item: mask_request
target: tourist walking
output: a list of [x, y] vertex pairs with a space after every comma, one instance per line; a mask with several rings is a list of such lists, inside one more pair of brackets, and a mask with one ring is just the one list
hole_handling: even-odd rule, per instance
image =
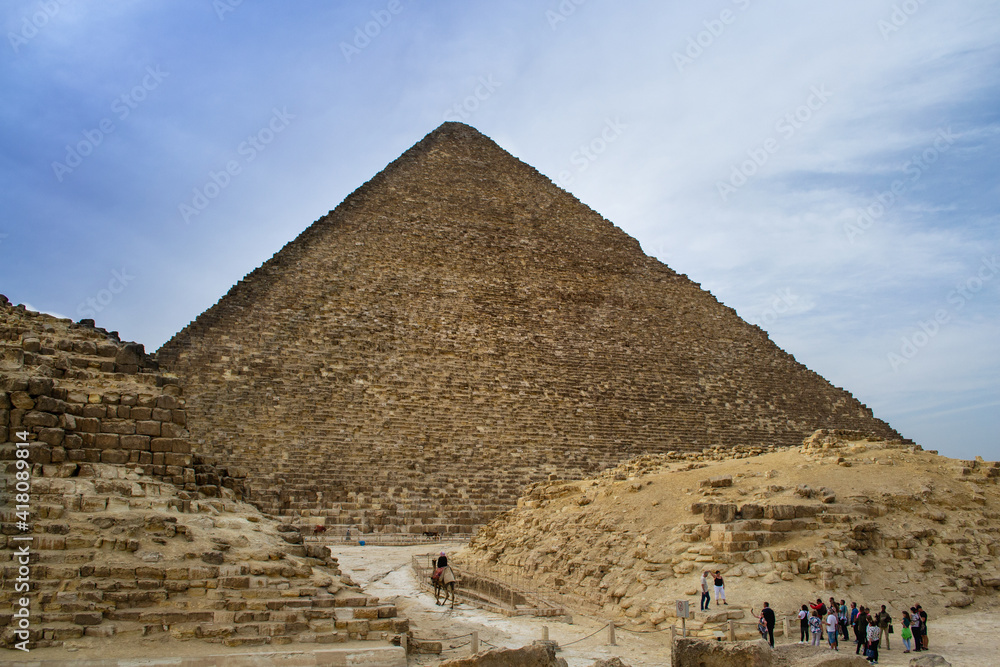
[[717, 606], [721, 600], [722, 604], [727, 605], [723, 578], [720, 570], [716, 570], [714, 574], [714, 581], [715, 599]]
[[809, 642], [809, 611], [807, 605], [803, 604], [798, 614], [798, 617], [800, 621], [800, 644], [804, 644]]
[[900, 637], [903, 643], [904, 649], [904, 653], [911, 653], [911, 640], [913, 636], [910, 627], [911, 623], [909, 614], [904, 610], [901, 617], [901, 630]]
[[702, 574], [700, 582], [701, 591], [700, 610], [705, 611], [710, 608], [711, 598], [709, 586], [709, 571], [705, 570]]
[[809, 618], [809, 624], [811, 636], [811, 645], [818, 647], [820, 646], [820, 634], [822, 623], [821, 619], [820, 619], [818, 610], [813, 610]]
[[848, 627], [848, 609], [845, 600], [841, 600], [838, 609], [838, 619], [840, 628], [843, 634], [843, 638], [845, 641], [849, 640]]

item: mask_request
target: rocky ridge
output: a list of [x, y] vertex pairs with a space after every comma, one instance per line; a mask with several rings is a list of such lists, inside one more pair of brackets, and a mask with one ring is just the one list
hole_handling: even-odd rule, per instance
[[937, 615], [959, 608], [995, 605], [1000, 581], [1000, 492], [1000, 463], [952, 460], [899, 441], [870, 441], [848, 431], [817, 431], [799, 447], [783, 450], [752, 448], [642, 456], [585, 481], [536, 483], [518, 502], [518, 507], [483, 528], [457, 558], [505, 574], [515, 573], [569, 601], [639, 627], [662, 628], [675, 622], [675, 600], [688, 599], [696, 610], [699, 572], [722, 570], [731, 606], [695, 614], [694, 630], [730, 619], [749, 619], [749, 610], [766, 600], [780, 613], [793, 614], [803, 602], [829, 596], [866, 603], [888, 604], [893, 613], [918, 601]]

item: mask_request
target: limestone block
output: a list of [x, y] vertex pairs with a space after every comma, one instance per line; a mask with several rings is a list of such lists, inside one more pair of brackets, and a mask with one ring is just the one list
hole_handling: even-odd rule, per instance
[[106, 406], [100, 403], [98, 394], [98, 400], [84, 405], [81, 411], [81, 417], [100, 419], [107, 416], [107, 410]]
[[706, 503], [703, 507], [703, 511], [705, 523], [709, 523], [713, 524], [720, 523], [727, 523], [731, 522], [735, 519], [737, 508], [736, 504], [710, 504]]
[[153, 452], [173, 452], [173, 446], [177, 443], [177, 439], [173, 438], [168, 438], [160, 437], [158, 438], [152, 438], [150, 444], [150, 450]]
[[54, 382], [52, 378], [44, 377], [33, 377], [28, 380], [28, 386], [27, 390], [30, 396], [50, 396], [53, 390]]
[[52, 446], [58, 446], [62, 444], [65, 436], [65, 431], [60, 428], [43, 428], [38, 431], [37, 437], [39, 441], [46, 443]]
[[65, 413], [69, 407], [65, 401], [54, 398], [50, 396], [38, 396], [35, 400], [35, 409], [44, 412], [59, 414]]
[[109, 449], [117, 449], [120, 445], [120, 436], [113, 433], [99, 433], [95, 435], [94, 446], [98, 449], [106, 450]]
[[156, 398], [156, 406], [157, 408], [170, 410], [180, 408], [181, 406], [181, 399], [174, 396], [165, 394]]
[[250, 589], [250, 577], [225, 577], [220, 582], [221, 587], [227, 589]]
[[149, 420], [143, 421], [135, 421], [135, 433], [146, 436], [160, 436], [161, 432], [161, 422]]
[[95, 351], [97, 356], [113, 358], [115, 357], [118, 351], [118, 346], [110, 342], [101, 342], [96, 345], [96, 349]]
[[103, 620], [103, 616], [101, 612], [87, 612], [85, 613], [78, 613], [73, 615], [73, 623], [79, 625], [99, 625]]
[[[170, 452], [166, 452], [164, 458], [165, 464], [169, 466], [189, 466], [191, 462], [191, 454], [181, 454]], [[190, 470], [190, 481], [194, 482], [194, 471]], [[186, 482], [187, 480], [187, 472], [185, 472]]]
[[375, 619], [379, 618], [378, 608], [370, 608], [366, 607], [362, 608], [353, 608], [353, 618], [358, 619]]
[[120, 445], [122, 449], [140, 451], [148, 451], [151, 447], [151, 438], [147, 435], [122, 435], [120, 438]]
[[81, 549], [92, 548], [95, 542], [95, 538], [76, 535], [66, 535], [64, 544], [66, 549]]
[[123, 435], [134, 434], [136, 429], [134, 421], [128, 420], [104, 418], [101, 423], [101, 431], [105, 433], [113, 433]]
[[21, 425], [27, 428], [39, 427], [48, 428], [58, 427], [58, 416], [48, 413], [33, 410], [26, 413], [21, 420]]
[[121, 465], [127, 463], [129, 459], [128, 451], [111, 449], [101, 451], [100, 459], [101, 463]]
[[147, 421], [151, 419], [152, 408], [148, 407], [142, 407], [133, 405], [130, 409], [130, 418], [131, 418], [137, 421]]
[[76, 419], [77, 431], [84, 433], [98, 433], [100, 430], [100, 420], [97, 418], [92, 418], [83, 416], [85, 417], [77, 417]]
[[35, 402], [26, 391], [15, 391], [10, 393], [9, 400], [13, 407], [22, 410], [32, 410], [35, 406]]
[[116, 352], [114, 359], [116, 364], [125, 365], [140, 365], [143, 361], [145, 356], [144, 345], [130, 342], [122, 345]]
[[62, 550], [66, 548], [66, 537], [59, 535], [53, 535], [43, 534], [35, 536], [35, 544], [38, 549], [43, 550]]
[[86, 512], [90, 512], [103, 511], [107, 509], [107, 498], [102, 496], [89, 496], [85, 495], [81, 497], [81, 511]]

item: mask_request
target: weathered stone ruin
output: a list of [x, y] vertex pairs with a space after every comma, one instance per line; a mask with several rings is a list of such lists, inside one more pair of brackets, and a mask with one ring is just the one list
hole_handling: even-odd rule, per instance
[[[122, 343], [114, 333], [13, 307], [0, 295], [0, 443], [0, 490], [5, 498], [0, 519], [0, 546], [6, 555], [0, 568], [0, 642], [6, 648], [14, 647], [14, 601], [27, 593], [32, 613], [31, 649], [65, 645], [88, 646], [114, 637], [136, 645], [167, 639], [197, 639], [230, 647], [298, 642], [335, 644], [351, 640], [379, 640], [407, 630], [407, 620], [398, 617], [394, 606], [365, 595], [343, 578], [327, 550], [305, 545], [296, 527], [261, 515], [257, 509], [240, 501], [246, 474], [236, 465], [222, 466], [191, 452], [182, 387], [173, 378], [160, 373], [138, 344]], [[27, 433], [30, 455], [27, 484], [30, 511], [20, 518], [14, 502], [16, 433]], [[30, 590], [21, 593], [14, 588], [19, 569], [16, 548], [30, 544]]]
[[248, 276], [156, 353], [160, 365], [183, 380], [188, 401], [185, 410], [194, 452], [246, 470], [245, 497], [269, 513], [379, 531], [466, 533], [511, 506], [524, 486], [550, 477], [580, 478], [645, 452], [696, 451], [713, 446], [796, 445], [816, 428], [850, 428], [888, 439], [900, 436], [850, 395], [800, 364], [691, 280], [643, 253], [637, 241], [469, 126], [448, 122], [419, 142]]
[[699, 637], [712, 638], [737, 620], [740, 639], [757, 634], [749, 608], [768, 600], [777, 613], [791, 613], [820, 593], [843, 599], [886, 603], [894, 615], [917, 600], [939, 617], [956, 609], [989, 608], [1000, 591], [1000, 539], [996, 523], [1000, 516], [1000, 462], [956, 461], [899, 441], [868, 441], [862, 434], [843, 431], [817, 431], [798, 447], [767, 450], [676, 452], [638, 457], [588, 480], [543, 482], [530, 487], [515, 508], [479, 530], [467, 548], [453, 558], [460, 566], [468, 562], [502, 577], [515, 575], [552, 597], [641, 629], [665, 629], [677, 622], [675, 601], [686, 598], [695, 610], [700, 571], [722, 572], [730, 600], [726, 607], [715, 605], [687, 620], [687, 629]]

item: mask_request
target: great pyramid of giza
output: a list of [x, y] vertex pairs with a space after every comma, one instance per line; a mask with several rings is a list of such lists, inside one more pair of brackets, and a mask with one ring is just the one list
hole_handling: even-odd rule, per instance
[[512, 505], [525, 484], [550, 477], [577, 478], [646, 452], [797, 445], [817, 428], [849, 429], [895, 440], [901, 436], [848, 393], [803, 366], [697, 284], [643, 253], [637, 241], [473, 128], [445, 122], [236, 285], [222, 299], [164, 345], [155, 356], [164, 369], [179, 375], [187, 395], [188, 424], [195, 447], [223, 462], [237, 462], [248, 469], [247, 497], [267, 512], [322, 517], [328, 525], [386, 531], [466, 533]]

